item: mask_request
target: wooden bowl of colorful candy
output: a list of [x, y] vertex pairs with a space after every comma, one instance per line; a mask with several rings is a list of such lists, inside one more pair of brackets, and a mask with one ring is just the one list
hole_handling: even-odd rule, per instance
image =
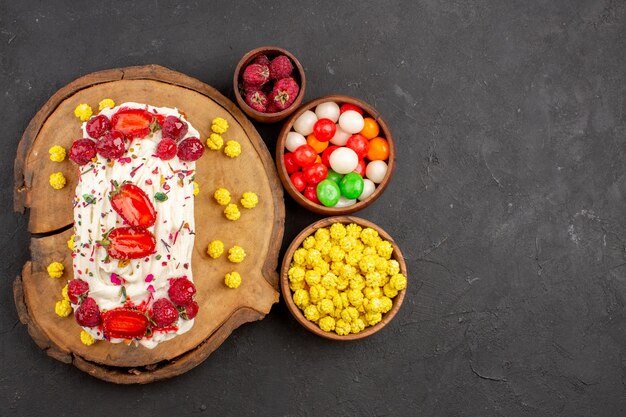
[[282, 294], [289, 310], [298, 322], [310, 331], [322, 337], [334, 340], [357, 340], [372, 335], [387, 325], [399, 310], [405, 295], [407, 283], [406, 265], [400, 249], [390, 236], [378, 226], [361, 218], [350, 216], [337, 216], [323, 219], [307, 227], [296, 237], [288, 248], [282, 264], [280, 281]]
[[395, 149], [391, 133], [385, 121], [373, 107], [356, 98], [340, 95], [320, 97], [302, 106], [286, 122], [279, 136], [276, 151], [276, 160], [279, 177], [288, 193], [302, 206], [314, 212], [324, 215], [339, 215], [352, 213], [368, 206], [380, 196], [390, 181], [395, 163]]

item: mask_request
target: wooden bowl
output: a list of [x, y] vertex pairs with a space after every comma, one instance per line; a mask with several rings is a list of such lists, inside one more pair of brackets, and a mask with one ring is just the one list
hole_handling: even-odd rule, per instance
[[[376, 109], [360, 99], [344, 95], [327, 95], [309, 102], [298, 109], [285, 123], [278, 137], [276, 148], [276, 160], [277, 170], [284, 187], [292, 198], [299, 204], [305, 208], [316, 213], [327, 216], [333, 216], [350, 214], [369, 206], [381, 195], [391, 179], [395, 166], [396, 151], [391, 131], [385, 121]], [[356, 105], [363, 109], [366, 116], [372, 117], [380, 125], [381, 137], [385, 138], [389, 145], [389, 157], [387, 161], [388, 167], [387, 174], [381, 183], [377, 185], [373, 194], [368, 198], [348, 207], [328, 207], [313, 202], [308, 199], [293, 186], [284, 164], [285, 141], [296, 119], [307, 110], [312, 110], [318, 105], [328, 101], [333, 101], [340, 105], [347, 103]]]
[[392, 309], [383, 315], [381, 322], [377, 323], [376, 325], [367, 327], [362, 331], [358, 333], [341, 336], [333, 332], [326, 332], [320, 329], [318, 325], [306, 319], [303, 313], [296, 305], [293, 300], [291, 289], [289, 287], [288, 270], [289, 270], [294, 252], [300, 247], [305, 238], [313, 234], [318, 229], [324, 227], [328, 227], [337, 222], [345, 224], [355, 223], [363, 227], [369, 227], [376, 230], [382, 238], [390, 242], [393, 247], [392, 259], [395, 259], [400, 265], [400, 272], [408, 277], [406, 265], [404, 258], [399, 247], [387, 232], [375, 224], [359, 217], [351, 216], [336, 216], [322, 219], [310, 225], [297, 235], [288, 248], [284, 257], [281, 269], [280, 281], [282, 294], [286, 304], [290, 312], [299, 323], [308, 330], [317, 335], [328, 339], [344, 341], [356, 340], [365, 338], [377, 332], [383, 328], [392, 320], [399, 310], [403, 301], [407, 289], [399, 291], [397, 296], [392, 299], [393, 303]]
[[[252, 50], [243, 56], [237, 65], [233, 77], [233, 88], [236, 100], [241, 109], [251, 118], [262, 123], [274, 123], [283, 120], [294, 112], [302, 102], [305, 93], [306, 83], [305, 73], [303, 67], [293, 54], [283, 48], [272, 46], [264, 46]], [[271, 59], [276, 56], [281, 55], [285, 55], [290, 58], [294, 66], [293, 78], [298, 82], [300, 88], [298, 95], [292, 105], [286, 109], [276, 113], [265, 113], [259, 112], [250, 107], [245, 101], [242, 95], [243, 89], [241, 79], [241, 75], [244, 69], [257, 57], [263, 54], [267, 55]]]

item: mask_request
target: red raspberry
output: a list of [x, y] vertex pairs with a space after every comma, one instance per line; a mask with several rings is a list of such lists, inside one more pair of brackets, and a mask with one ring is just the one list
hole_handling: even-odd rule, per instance
[[265, 112], [266, 110], [268, 100], [266, 95], [261, 91], [249, 91], [245, 97], [245, 101], [250, 107], [259, 112]]
[[111, 130], [111, 124], [109, 119], [104, 115], [99, 115], [90, 119], [86, 124], [86, 131], [89, 136], [94, 139], [98, 139], [99, 138]]
[[293, 65], [291, 61], [288, 57], [284, 55], [280, 55], [273, 59], [269, 65], [270, 77], [272, 79], [278, 80], [289, 77], [293, 70]]
[[88, 294], [89, 290], [89, 284], [81, 279], [73, 279], [68, 282], [68, 296], [72, 304], [76, 304]]
[[269, 79], [269, 69], [266, 65], [254, 64], [254, 63], [247, 66], [244, 71], [242, 76], [244, 84], [250, 86], [250, 87], [255, 86], [259, 87], [266, 83]]
[[203, 154], [204, 150], [204, 145], [198, 138], [194, 137], [189, 137], [179, 143], [178, 148], [177, 154], [179, 158], [183, 161], [195, 161], [199, 159]]
[[165, 136], [159, 143], [156, 148], [156, 156], [163, 160], [169, 160], [175, 157], [177, 153], [177, 146], [175, 141]]
[[163, 137], [167, 137], [177, 142], [184, 137], [188, 130], [188, 124], [177, 117], [173, 116], [167, 116], [164, 121], [161, 128]]
[[102, 321], [99, 308], [96, 302], [92, 297], [87, 297], [83, 302], [76, 310], [74, 314], [76, 320], [79, 325], [86, 327], [94, 327], [100, 325]]
[[179, 316], [178, 311], [175, 307], [169, 300], [165, 298], [161, 298], [154, 302], [152, 306], [152, 321], [156, 324], [155, 328], [161, 328], [169, 326], [177, 320]]
[[270, 101], [266, 109], [266, 113], [276, 113], [281, 111], [276, 105], [274, 102]]
[[126, 149], [125, 146], [125, 137], [123, 133], [116, 130], [112, 130], [101, 137], [96, 146], [98, 154], [104, 158], [111, 159], [116, 159], [121, 157], [124, 153]]
[[184, 307], [183, 312], [182, 310], [181, 315], [185, 318], [190, 320], [191, 319], [195, 318], [198, 312], [199, 308], [198, 302], [192, 301], [188, 306]]
[[283, 110], [289, 107], [295, 100], [299, 92], [299, 86], [293, 78], [284, 78], [277, 81], [276, 82], [272, 91], [269, 97], [270, 101], [274, 103], [279, 110]]
[[270, 63], [270, 61], [266, 54], [262, 54], [258, 56], [252, 61], [252, 63], [257, 64], [263, 65], [269, 67]]
[[91, 161], [90, 160], [96, 156], [96, 144], [92, 139], [83, 138], [74, 141], [70, 150], [69, 159], [79, 165], [84, 165]]
[[182, 276], [184, 277], [170, 279], [170, 286], [168, 290], [168, 295], [172, 302], [179, 306], [189, 306], [193, 301], [193, 297], [196, 292], [195, 286], [192, 282], [188, 280], [186, 276]]

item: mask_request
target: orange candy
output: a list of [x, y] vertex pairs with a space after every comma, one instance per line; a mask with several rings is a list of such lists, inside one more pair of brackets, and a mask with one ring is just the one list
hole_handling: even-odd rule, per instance
[[366, 117], [364, 120], [364, 126], [360, 133], [363, 136], [368, 139], [372, 139], [377, 137], [380, 131], [379, 125], [377, 123], [373, 118]]
[[389, 146], [388, 142], [384, 139], [380, 137], [377, 137], [369, 141], [369, 150], [367, 156], [368, 160], [387, 160], [389, 157]]
[[320, 155], [317, 155], [317, 156], [314, 163], [322, 163], [322, 159]]
[[314, 134], [311, 134], [307, 136], [307, 144], [311, 146], [315, 151], [317, 154], [321, 153], [329, 146], [329, 142], [324, 142], [317, 140], [317, 139]]

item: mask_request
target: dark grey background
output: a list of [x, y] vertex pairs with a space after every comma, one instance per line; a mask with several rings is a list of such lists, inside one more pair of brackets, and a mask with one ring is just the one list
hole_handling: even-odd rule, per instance
[[[0, 5], [1, 185], [0, 416], [66, 415], [371, 416], [431, 415], [444, 416], [617, 416], [626, 414], [626, 226], [624, 205], [626, 194], [626, 8], [623, 1], [465, 1], [253, 2], [87, 2], [62, 1], [34, 2], [1, 0]], [[410, 285], [402, 311], [386, 330], [362, 342], [343, 344], [326, 341], [307, 333], [293, 320], [281, 302], [265, 320], [240, 327], [204, 364], [179, 378], [146, 386], [114, 386], [44, 356], [17, 321], [10, 285], [28, 256], [27, 217], [12, 213], [12, 171], [17, 142], [30, 119], [56, 90], [82, 75], [107, 68], [155, 63], [189, 74], [213, 86], [232, 99], [231, 77], [235, 64], [246, 51], [265, 44], [281, 45], [297, 55], [308, 72], [307, 100], [328, 93], [344, 93], [364, 99], [378, 108], [393, 128], [399, 152], [397, 173], [384, 196], [360, 214], [390, 231], [409, 259]], [[287, 200], [285, 244], [316, 217]], [[272, 153], [279, 126], [258, 126]]]

